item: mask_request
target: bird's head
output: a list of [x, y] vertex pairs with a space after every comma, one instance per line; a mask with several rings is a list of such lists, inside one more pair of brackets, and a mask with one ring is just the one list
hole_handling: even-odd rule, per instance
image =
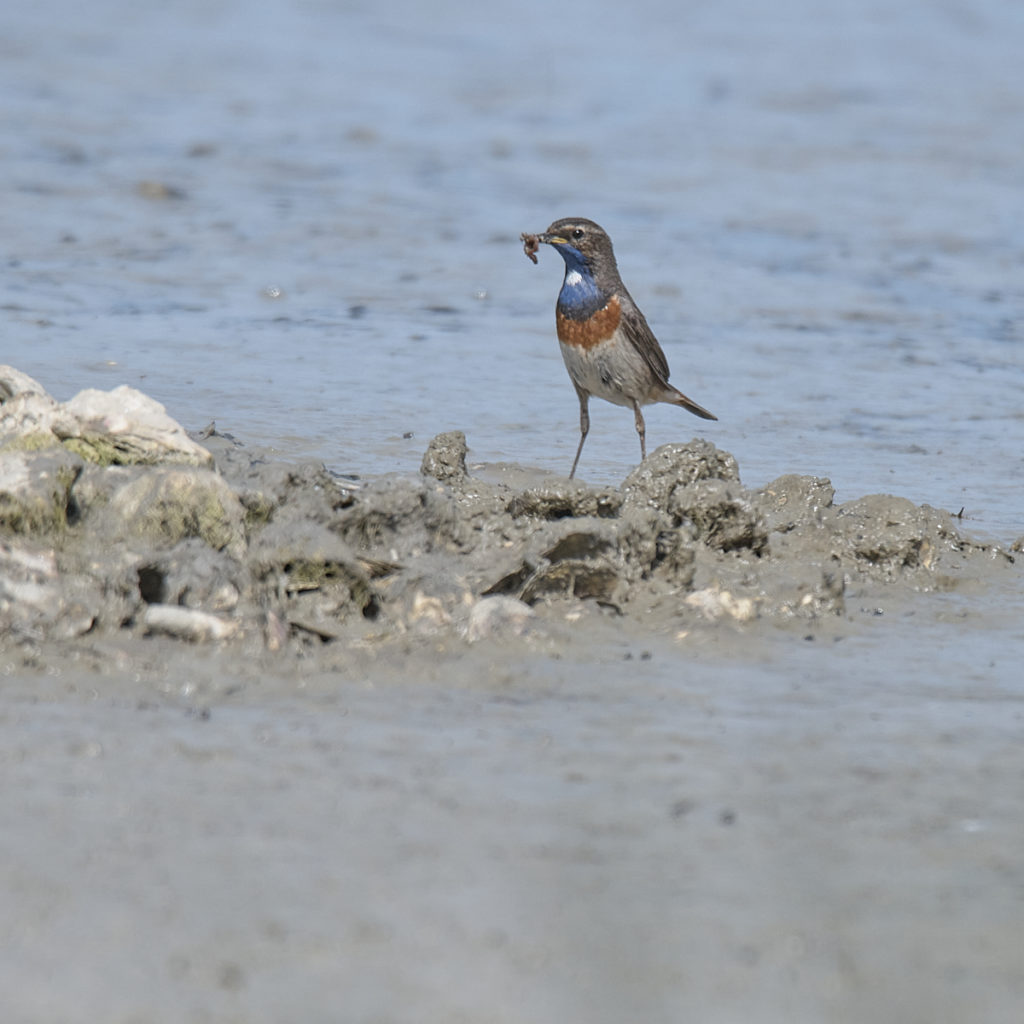
[[597, 224], [589, 219], [571, 217], [558, 220], [551, 224], [547, 230], [537, 236], [537, 241], [553, 246], [560, 254], [569, 270], [587, 271], [592, 276], [599, 276], [603, 271], [615, 269], [615, 262], [611, 240], [606, 232]]

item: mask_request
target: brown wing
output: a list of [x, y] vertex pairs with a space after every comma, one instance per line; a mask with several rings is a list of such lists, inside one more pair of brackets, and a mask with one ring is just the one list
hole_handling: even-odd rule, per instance
[[669, 370], [667, 360], [658, 342], [642, 314], [629, 297], [628, 293], [622, 292], [620, 298], [622, 305], [620, 328], [627, 339], [641, 355], [649, 368], [665, 390], [664, 394], [651, 396], [650, 401], [664, 401], [679, 405], [699, 417], [710, 420], [717, 420], [716, 416], [680, 392], [668, 382]]
[[642, 313], [628, 295], [619, 295], [622, 300], [622, 317], [620, 326], [626, 338], [642, 356], [649, 367], [662, 384], [668, 386], [669, 368], [666, 357]]

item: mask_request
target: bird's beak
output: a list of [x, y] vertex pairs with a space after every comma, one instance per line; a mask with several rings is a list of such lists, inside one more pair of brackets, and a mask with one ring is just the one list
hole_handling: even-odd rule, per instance
[[537, 235], [538, 242], [555, 245], [562, 244], [568, 244], [568, 239], [556, 234], [544, 232]]

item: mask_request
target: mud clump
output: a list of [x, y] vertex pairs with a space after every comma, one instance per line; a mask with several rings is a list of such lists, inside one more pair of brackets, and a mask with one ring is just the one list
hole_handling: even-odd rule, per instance
[[645, 627], [680, 635], [694, 629], [740, 628], [856, 617], [879, 594], [947, 590], [994, 571], [1013, 571], [1013, 553], [963, 538], [949, 514], [888, 495], [873, 495], [837, 506], [827, 478], [786, 475], [757, 490], [743, 486], [735, 458], [705, 441], [661, 446], [616, 489], [519, 471], [515, 483], [489, 483], [468, 471], [466, 437], [458, 430], [439, 435], [428, 445], [419, 475], [349, 481], [318, 464], [269, 463], [212, 430], [192, 439], [149, 400], [121, 389], [57, 404], [33, 380], [0, 367], [0, 628], [13, 644], [66, 643], [121, 633], [236, 646], [243, 653], [308, 656], [327, 646], [370, 646], [403, 637], [444, 637], [446, 642], [528, 641], [587, 614], [642, 621]]
[[444, 483], [456, 484], [464, 481], [468, 475], [466, 466], [467, 446], [465, 434], [461, 431], [451, 431], [439, 435], [431, 441], [422, 461], [421, 472], [424, 476], [432, 477]]
[[279, 616], [297, 629], [322, 639], [333, 639], [339, 635], [342, 624], [352, 615], [374, 620], [380, 611], [380, 599], [370, 578], [373, 563], [358, 558], [341, 537], [320, 523], [286, 520], [268, 525], [255, 536], [247, 565], [253, 576], [259, 604], [276, 611]]

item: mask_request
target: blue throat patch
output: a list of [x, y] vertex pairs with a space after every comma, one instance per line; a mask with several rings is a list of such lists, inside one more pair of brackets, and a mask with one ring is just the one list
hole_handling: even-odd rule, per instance
[[603, 294], [598, 287], [591, 271], [580, 251], [569, 245], [555, 245], [566, 264], [566, 272], [562, 287], [558, 297], [557, 308], [560, 313], [572, 320], [586, 320], [606, 305], [609, 297]]

